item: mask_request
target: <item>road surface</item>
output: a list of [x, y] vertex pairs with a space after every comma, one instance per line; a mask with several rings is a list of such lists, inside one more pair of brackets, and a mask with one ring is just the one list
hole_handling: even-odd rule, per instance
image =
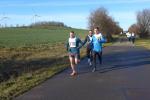
[[150, 51], [144, 48], [140, 47], [133, 46], [132, 44], [125, 42], [127, 43], [117, 43], [111, 46], [107, 47], [103, 49], [103, 64], [101, 65], [98, 64], [98, 71], [94, 72], [93, 74], [92, 69], [87, 63], [87, 59], [83, 59], [78, 66], [78, 69], [79, 75], [75, 77], [70, 77], [70, 69], [67, 69], [61, 73], [49, 79], [43, 83], [27, 92], [23, 94], [16, 98], [14, 99], [17, 100], [150, 100]]

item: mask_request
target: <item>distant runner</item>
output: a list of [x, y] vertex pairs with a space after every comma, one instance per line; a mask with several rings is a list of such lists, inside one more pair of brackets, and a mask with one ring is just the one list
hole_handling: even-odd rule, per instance
[[73, 76], [77, 74], [77, 72], [75, 68], [75, 67], [78, 63], [79, 61], [80, 63], [80, 48], [82, 47], [83, 43], [78, 37], [76, 37], [74, 32], [72, 30], [70, 33], [70, 36], [66, 44], [67, 51], [69, 52], [69, 58], [72, 70], [72, 73], [69, 75]]
[[84, 46], [87, 42], [86, 48], [86, 51], [89, 65], [92, 66], [92, 47], [91, 43], [93, 34], [92, 30], [89, 30], [89, 33], [86, 37], [83, 43]]
[[131, 35], [131, 40], [134, 45], [135, 42], [135, 33], [132, 32]]
[[131, 33], [129, 32], [127, 32], [126, 35], [128, 39], [129, 42], [131, 42]]

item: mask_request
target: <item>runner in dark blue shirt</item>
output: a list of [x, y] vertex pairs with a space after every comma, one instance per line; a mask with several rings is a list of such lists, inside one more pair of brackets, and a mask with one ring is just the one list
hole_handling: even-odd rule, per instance
[[93, 34], [93, 31], [91, 30], [89, 30], [89, 33], [86, 37], [83, 43], [84, 46], [87, 42], [86, 49], [86, 51], [89, 65], [92, 66], [92, 47], [91, 43]]

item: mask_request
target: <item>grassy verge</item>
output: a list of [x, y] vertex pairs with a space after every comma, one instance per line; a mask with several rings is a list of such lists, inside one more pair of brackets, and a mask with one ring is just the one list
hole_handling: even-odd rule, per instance
[[[8, 73], [8, 68], [11, 72], [11, 70], [16, 70], [20, 73], [18, 77], [13, 77], [8, 80], [1, 83], [0, 84], [0, 100], [9, 100], [30, 89], [44, 81], [49, 78], [53, 76], [66, 68], [70, 65], [68, 61], [67, 53], [64, 47], [64, 44], [61, 43], [54, 46], [46, 46], [39, 48], [40, 47], [30, 48], [18, 48], [8, 49], [10, 48], [1, 49], [1, 58], [3, 58], [1, 62], [2, 65], [5, 66], [3, 70], [6, 70]], [[85, 55], [85, 49], [84, 47], [81, 51], [81, 57], [82, 59]], [[11, 64], [7, 64], [11, 62]]]
[[135, 43], [137, 47], [138, 46], [142, 46], [148, 49], [150, 49], [150, 39], [137, 39]]
[[24, 74], [19, 77], [15, 79], [11, 79], [8, 81], [1, 84], [0, 87], [1, 92], [0, 93], [0, 100], [9, 100], [22, 93], [29, 90], [30, 89], [35, 86], [39, 84], [47, 79], [51, 77], [57, 73], [65, 69], [67, 67], [65, 66], [69, 66], [67, 64], [59, 65], [60, 64], [56, 65], [58, 64], [54, 65], [54, 66], [50, 68], [46, 68], [41, 70], [36, 71], [32, 73], [28, 73]]
[[[43, 82], [47, 79], [50, 78], [56, 74], [67, 68], [70, 64], [69, 65], [67, 54], [64, 47], [64, 44], [60, 43], [55, 45], [50, 45], [52, 46], [45, 45], [40, 47], [36, 47], [28, 48], [29, 47], [21, 48], [11, 48], [13, 49], [7, 48], [1, 49], [1, 56], [3, 64], [6, 68], [6, 72], [9, 69], [14, 70], [14, 69], [19, 71], [20, 72], [22, 73], [17, 77], [13, 77], [8, 80], [4, 82], [0, 83], [0, 100], [8, 100], [12, 99], [20, 94], [25, 92], [29, 90], [35, 86]], [[85, 48], [81, 50], [81, 58], [85, 57]], [[108, 46], [112, 44], [113, 43], [107, 43], [103, 46]], [[10, 63], [11, 61], [11, 64], [7, 64]]]
[[[48, 78], [52, 77], [52, 76], [61, 71], [69, 66], [68, 57], [67, 58], [67, 53], [64, 47], [64, 43], [63, 42], [68, 38], [70, 30], [74, 30], [77, 35], [82, 38], [86, 35], [87, 31], [87, 30], [78, 29], [54, 27], [52, 28], [10, 28], [0, 29], [0, 100], [8, 100], [13, 98], [39, 84]], [[84, 48], [81, 52], [81, 57], [85, 56], [85, 51]]]

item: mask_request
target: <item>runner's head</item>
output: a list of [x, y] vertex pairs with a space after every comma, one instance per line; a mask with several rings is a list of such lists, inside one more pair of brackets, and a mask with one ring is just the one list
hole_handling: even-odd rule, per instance
[[95, 27], [94, 29], [94, 33], [97, 34], [99, 34], [99, 27]]
[[74, 31], [70, 31], [70, 38], [74, 38], [75, 36], [75, 35]]
[[93, 31], [91, 30], [89, 30], [89, 35], [92, 36], [93, 35]]

